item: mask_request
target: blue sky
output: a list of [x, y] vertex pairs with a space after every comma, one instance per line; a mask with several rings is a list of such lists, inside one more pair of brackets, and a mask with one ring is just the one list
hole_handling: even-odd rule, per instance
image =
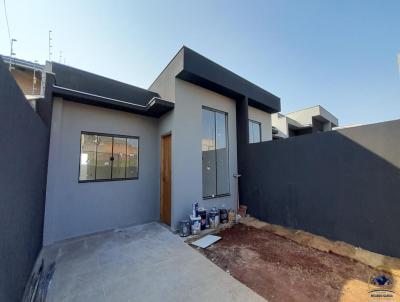
[[[18, 41], [14, 46], [18, 57], [29, 60], [39, 60], [42, 64], [48, 57], [48, 29], [53, 31], [53, 60], [58, 61], [60, 49], [67, 64], [141, 87], [147, 88], [183, 44], [200, 53], [280, 97], [283, 113], [314, 105], [320, 104], [337, 116], [342, 125], [374, 122], [400, 118], [400, 79], [396, 58], [400, 50], [400, 1], [252, 1], [168, 1], [71, 1], [32, 1], [6, 0], [11, 33]], [[0, 53], [9, 55], [9, 44], [4, 15], [4, 9], [1, 4], [0, 19]]]

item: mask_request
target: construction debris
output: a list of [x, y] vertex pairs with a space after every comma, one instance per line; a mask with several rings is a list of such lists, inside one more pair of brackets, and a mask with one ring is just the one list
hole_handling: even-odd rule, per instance
[[55, 262], [52, 262], [46, 269], [43, 258], [39, 267], [37, 271], [33, 271], [30, 277], [26, 286], [22, 302], [45, 302], [48, 290], [53, 276], [55, 271]]
[[221, 237], [213, 235], [207, 235], [202, 238], [198, 240], [191, 243], [191, 244], [204, 249], [213, 244], [219, 240], [221, 239]]

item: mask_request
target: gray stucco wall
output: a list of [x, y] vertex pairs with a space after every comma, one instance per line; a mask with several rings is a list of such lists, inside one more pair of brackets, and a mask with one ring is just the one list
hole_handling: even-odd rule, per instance
[[10, 74], [7, 68], [0, 59], [0, 128], [2, 132], [0, 143], [2, 154], [0, 161], [1, 172], [0, 177], [0, 186], [1, 190], [0, 199], [0, 301], [12, 302], [21, 300], [24, 288], [38, 254], [42, 246], [43, 222], [46, 181], [48, 145], [48, 131], [39, 117], [33, 110]]
[[[49, 244], [55, 241], [118, 227], [158, 220], [159, 216], [159, 146], [158, 119], [146, 117], [129, 113], [70, 102], [55, 97], [53, 108], [52, 125], [48, 172], [44, 237], [44, 243]], [[103, 182], [78, 183], [78, 179], [80, 148], [80, 131], [85, 131], [136, 136], [140, 136], [139, 149], [139, 179], [135, 180], [109, 181]]]
[[247, 160], [240, 183], [241, 201], [248, 206], [250, 214], [265, 221], [311, 232], [336, 240], [341, 240], [372, 251], [393, 256], [400, 257], [400, 237], [398, 233], [400, 226], [400, 186], [400, 120], [393, 121], [298, 137], [281, 140], [247, 145]]
[[[237, 172], [237, 151], [236, 128], [236, 102], [233, 100], [208, 90], [181, 80], [176, 79], [175, 86], [176, 92], [174, 115], [172, 130], [172, 227], [176, 228], [180, 219], [187, 218], [191, 213], [192, 202], [197, 201], [203, 206], [209, 209], [214, 206], [218, 207], [235, 208], [237, 185], [233, 174]], [[230, 196], [203, 200], [202, 195], [202, 153], [201, 149], [202, 131], [202, 105], [228, 113], [229, 164]]]
[[174, 57], [164, 69], [150, 86], [149, 90], [156, 92], [164, 99], [171, 101], [175, 101], [175, 77], [183, 68], [183, 58], [184, 52], [183, 47]]

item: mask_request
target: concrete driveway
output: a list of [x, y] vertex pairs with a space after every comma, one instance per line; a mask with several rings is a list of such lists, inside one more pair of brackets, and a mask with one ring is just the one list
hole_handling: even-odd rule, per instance
[[110, 301], [114, 302], [153, 301], [173, 302], [182, 301], [188, 302], [193, 301], [266, 301], [258, 295], [215, 265], [202, 255], [191, 248], [178, 237], [162, 226], [156, 223], [151, 223], [121, 230], [107, 232], [57, 244], [45, 248], [43, 254], [47, 261], [56, 259], [56, 270], [47, 297], [47, 302], [93, 301], [98, 302]]

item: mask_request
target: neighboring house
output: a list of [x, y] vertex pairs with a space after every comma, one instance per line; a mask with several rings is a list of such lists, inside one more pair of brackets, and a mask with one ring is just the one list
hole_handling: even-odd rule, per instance
[[9, 66], [11, 73], [21, 89], [27, 99], [31, 104], [34, 108], [36, 98], [39, 98], [42, 93], [42, 75], [44, 66], [39, 64], [24, 60], [8, 56], [0, 55], [0, 58]]
[[366, 124], [352, 124], [348, 125], [346, 125], [338, 126], [331, 129], [333, 130], [337, 130], [351, 128], [356, 127], [363, 126]]
[[321, 106], [319, 105], [313, 107], [307, 108], [284, 115], [280, 113], [272, 114], [273, 138], [276, 139], [285, 138], [307, 134], [320, 132], [331, 131], [333, 127], [337, 127], [339, 123], [336, 117]]
[[57, 63], [47, 63], [45, 69], [46, 74], [44, 98], [38, 101], [42, 118], [51, 126], [44, 231], [44, 245], [60, 240], [119, 227], [159, 220], [176, 229], [180, 220], [189, 216], [193, 202], [198, 201], [201, 206], [208, 208], [214, 207], [237, 208], [238, 181], [235, 177], [246, 155], [246, 145], [250, 142], [272, 140], [271, 114], [281, 111], [279, 98], [184, 46], [161, 73], [148, 90], [129, 85]]

